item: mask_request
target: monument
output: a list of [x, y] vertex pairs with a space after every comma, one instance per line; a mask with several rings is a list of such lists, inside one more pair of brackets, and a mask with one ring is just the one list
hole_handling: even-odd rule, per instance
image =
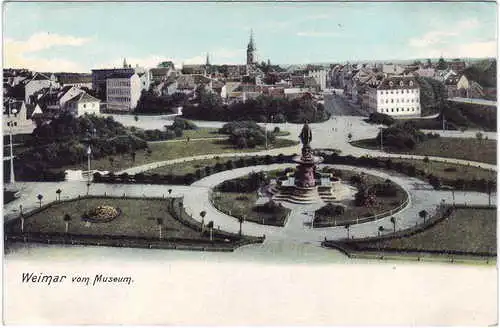
[[323, 158], [318, 156], [314, 156], [310, 143], [312, 140], [312, 132], [307, 122], [306, 121], [299, 136], [303, 145], [301, 155], [294, 158], [294, 162], [298, 163], [297, 170], [295, 176], [295, 185], [299, 188], [312, 188], [316, 187], [316, 165], [322, 162]]
[[296, 169], [287, 172], [274, 183], [269, 186], [269, 190], [274, 200], [303, 204], [309, 204], [323, 201], [330, 202], [337, 200], [339, 195], [344, 195], [345, 193], [340, 183], [340, 179], [333, 177], [331, 173], [323, 173], [317, 172], [317, 165], [323, 162], [323, 158], [319, 156], [315, 156], [312, 148], [310, 144], [312, 140], [312, 131], [307, 121], [306, 121], [299, 136], [302, 144], [301, 155], [296, 156], [292, 159], [297, 165]]

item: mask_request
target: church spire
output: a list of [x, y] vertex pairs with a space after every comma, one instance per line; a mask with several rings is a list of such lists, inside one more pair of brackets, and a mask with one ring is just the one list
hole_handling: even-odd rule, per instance
[[210, 65], [209, 54], [207, 51], [206, 56], [206, 66], [209, 66]]
[[255, 50], [254, 40], [253, 35], [253, 29], [251, 29], [250, 33], [250, 37], [248, 45], [248, 50]]
[[123, 68], [128, 68], [128, 65], [126, 61], [126, 58], [124, 58], [123, 63]]
[[256, 57], [255, 55], [256, 49], [254, 42], [253, 34], [253, 30], [251, 28], [250, 35], [250, 39], [247, 48], [247, 65], [251, 65], [255, 63]]

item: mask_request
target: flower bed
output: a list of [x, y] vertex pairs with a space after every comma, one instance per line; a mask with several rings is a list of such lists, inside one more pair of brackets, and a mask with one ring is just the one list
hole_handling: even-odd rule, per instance
[[112, 206], [106, 205], [100, 205], [86, 213], [83, 213], [82, 220], [91, 222], [96, 223], [102, 223], [109, 222], [115, 219], [121, 214], [121, 210]]

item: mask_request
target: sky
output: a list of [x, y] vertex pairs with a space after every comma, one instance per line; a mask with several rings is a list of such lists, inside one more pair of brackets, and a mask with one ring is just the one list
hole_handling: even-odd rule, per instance
[[212, 64], [244, 64], [249, 36], [252, 29], [257, 50], [257, 59], [279, 64], [329, 63], [351, 61], [389, 60], [402, 60], [418, 58], [430, 58], [497, 57], [497, 7], [495, 3], [470, 2], [466, 3], [371, 2], [356, 3], [336, 2], [304, 3], [217, 3], [141, 2], [137, 3], [61, 2], [6, 2], [3, 8], [3, 67], [24, 68], [40, 71], [60, 71], [89, 72], [94, 68], [121, 67], [124, 58], [134, 66], [154, 67], [163, 60], [172, 60], [176, 65], [204, 63], [208, 52]]

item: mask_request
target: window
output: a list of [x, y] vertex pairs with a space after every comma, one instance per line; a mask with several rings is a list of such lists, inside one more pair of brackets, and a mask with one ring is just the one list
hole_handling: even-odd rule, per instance
[[413, 81], [410, 81], [409, 84], [410, 87], [414, 86], [413, 85]]
[[391, 112], [394, 112], [394, 108], [393, 109], [392, 107]]
[[404, 85], [403, 81], [400, 81], [400, 86], [402, 87]]
[[391, 99], [391, 103], [394, 103], [394, 99]]

